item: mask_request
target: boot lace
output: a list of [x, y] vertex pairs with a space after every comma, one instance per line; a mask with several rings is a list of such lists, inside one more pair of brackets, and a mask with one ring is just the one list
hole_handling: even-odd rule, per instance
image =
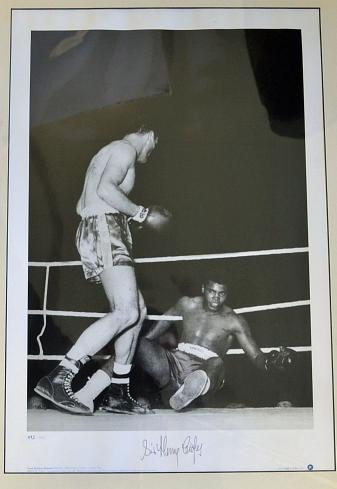
[[73, 372], [71, 371], [69, 371], [66, 375], [63, 383], [66, 394], [72, 399], [76, 399], [74, 394], [72, 390], [71, 383], [74, 376]]
[[130, 388], [128, 383], [127, 386], [127, 395], [130, 400], [136, 405], [140, 408], [145, 409], [145, 406], [139, 402], [134, 398], [132, 397], [130, 393]]

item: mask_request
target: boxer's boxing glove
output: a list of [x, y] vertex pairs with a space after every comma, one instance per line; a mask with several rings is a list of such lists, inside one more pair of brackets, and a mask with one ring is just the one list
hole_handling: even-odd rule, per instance
[[172, 218], [172, 214], [168, 210], [162, 206], [158, 205], [154, 205], [147, 208], [140, 207], [137, 213], [131, 219], [139, 224], [139, 229], [146, 228], [151, 229], [155, 231], [161, 231], [167, 227], [170, 223]]
[[297, 355], [295, 351], [287, 347], [282, 346], [277, 350], [273, 350], [266, 354], [265, 367], [267, 371], [276, 371], [280, 372], [288, 370], [294, 366], [295, 359]]

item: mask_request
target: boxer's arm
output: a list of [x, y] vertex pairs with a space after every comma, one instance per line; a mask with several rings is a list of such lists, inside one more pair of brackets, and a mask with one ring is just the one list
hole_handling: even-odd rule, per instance
[[240, 345], [255, 365], [255, 366], [261, 370], [269, 372], [283, 372], [293, 367], [296, 361], [296, 351], [288, 347], [282, 346], [277, 350], [273, 350], [265, 354], [261, 351], [252, 337], [248, 324], [242, 316], [237, 316], [237, 321], [235, 334]]
[[[148, 340], [155, 340], [168, 330], [174, 320], [169, 320], [163, 319], [156, 322], [150, 330], [145, 336]], [[164, 316], [182, 316], [182, 305], [185, 298], [182, 298], [172, 307], [164, 313]]]
[[134, 164], [135, 160], [135, 155], [130, 152], [129, 148], [123, 148], [111, 155], [101, 176], [101, 178], [97, 188], [97, 195], [109, 205], [120, 212], [129, 216], [134, 216], [139, 210], [140, 206], [132, 202], [125, 193], [121, 190], [119, 186], [123, 181], [129, 170]]
[[237, 339], [240, 345], [250, 359], [255, 365], [258, 369], [265, 370], [266, 357], [265, 356], [256, 343], [251, 334], [251, 331], [249, 326], [245, 319], [241, 316], [237, 316], [237, 320], [234, 328], [234, 332]]
[[[155, 324], [145, 336], [148, 340], [154, 341], [158, 338], [168, 330], [172, 322], [168, 320], [161, 320], [155, 323]], [[170, 314], [172, 310], [171, 309], [164, 314]]]

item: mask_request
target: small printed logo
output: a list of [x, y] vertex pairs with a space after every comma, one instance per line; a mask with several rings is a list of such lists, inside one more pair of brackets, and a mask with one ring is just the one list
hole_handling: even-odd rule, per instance
[[311, 471], [313, 470], [313, 465], [311, 464], [310, 463], [307, 467], [308, 470]]

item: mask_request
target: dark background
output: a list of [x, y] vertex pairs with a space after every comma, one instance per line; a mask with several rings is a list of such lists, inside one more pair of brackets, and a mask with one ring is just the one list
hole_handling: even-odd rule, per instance
[[[306, 184], [301, 43], [300, 30], [233, 31], [90, 31], [74, 46], [55, 56], [55, 47], [77, 38], [70, 32], [32, 32], [29, 245], [29, 261], [56, 261], [79, 260], [73, 239], [79, 221], [74, 209], [82, 188], [85, 171], [91, 158], [102, 146], [144, 125], [159, 134], [159, 144], [148, 163], [138, 168], [136, 185], [130, 198], [140, 204], [160, 203], [172, 211], [174, 218], [170, 232], [160, 237], [144, 232], [134, 232], [134, 257], [144, 257], [231, 252], [307, 246]], [[150, 313], [162, 313], [182, 295], [198, 294], [203, 281], [211, 271], [222, 272], [229, 287], [228, 305], [236, 307], [309, 299], [309, 277], [307, 254], [276, 256], [137, 265], [138, 280]], [[230, 397], [250, 405], [273, 405], [279, 397], [287, 397], [298, 405], [312, 405], [310, 352], [299, 355], [293, 378], [287, 378], [285, 392], [277, 393], [250, 365], [242, 355], [228, 356]], [[260, 347], [310, 345], [310, 307], [296, 307], [288, 309], [245, 314]], [[51, 269], [48, 309], [105, 312], [108, 307], [101, 288], [85, 282], [80, 266]], [[45, 354], [64, 354], [80, 333], [92, 320], [85, 318], [51, 318], [43, 339]], [[44, 269], [30, 268], [29, 308], [41, 308], [43, 297]], [[37, 353], [36, 335], [41, 328], [41, 318], [30, 316], [29, 321], [29, 354]], [[29, 390], [42, 371], [51, 369], [52, 363], [31, 361], [29, 365]], [[222, 393], [216, 405], [224, 405], [227, 401]]]

